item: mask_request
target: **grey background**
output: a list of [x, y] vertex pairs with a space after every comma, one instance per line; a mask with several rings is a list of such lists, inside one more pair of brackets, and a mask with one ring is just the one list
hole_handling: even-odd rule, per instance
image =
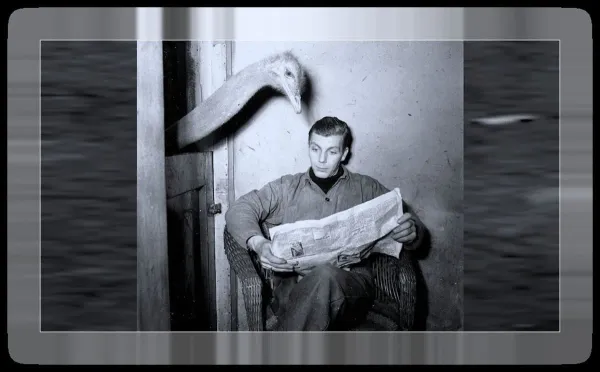
[[133, 41], [120, 42], [106, 41], [41, 41], [41, 276], [41, 331], [135, 331], [137, 327], [136, 273], [137, 241], [136, 186], [137, 182], [136, 149], [137, 128], [136, 97], [137, 43]]
[[[561, 198], [561, 244], [568, 243], [570, 252], [561, 254], [561, 333], [546, 334], [470, 333], [444, 334], [382, 334], [376, 335], [342, 334], [269, 335], [265, 334], [151, 334], [119, 333], [40, 334], [38, 315], [39, 295], [37, 218], [39, 214], [36, 152], [38, 148], [38, 87], [37, 82], [39, 39], [60, 37], [101, 38], [135, 37], [134, 10], [114, 9], [57, 10], [31, 9], [17, 12], [10, 18], [8, 46], [8, 229], [8, 332], [9, 350], [13, 359], [23, 363], [273, 363], [325, 363], [329, 362], [360, 363], [571, 363], [585, 361], [591, 350], [591, 190], [591, 146], [592, 142], [591, 37], [590, 17], [580, 10], [544, 9], [470, 9], [457, 16], [464, 26], [452, 29], [437, 22], [421, 22], [426, 37], [450, 38], [501, 37], [561, 38], [561, 149], [561, 170], [569, 175], [561, 178], [562, 193], [566, 187], [582, 191], [580, 197]], [[353, 35], [372, 32], [371, 22], [377, 22], [380, 38], [397, 38], [402, 31], [412, 39], [418, 35], [398, 29], [393, 22], [383, 23], [370, 12], [360, 26], [352, 29]], [[383, 19], [390, 10], [377, 9]], [[520, 28], [511, 24], [519, 19], [515, 14], [520, 16]]]
[[[559, 325], [559, 41], [467, 41], [464, 45], [465, 112], [464, 169], [464, 242], [465, 262], [464, 307], [465, 331], [506, 331], [510, 330], [559, 331]], [[539, 114], [543, 119], [508, 126], [492, 127], [471, 123], [471, 119], [506, 114], [524, 114]], [[534, 196], [544, 193], [549, 196], [539, 201]]]

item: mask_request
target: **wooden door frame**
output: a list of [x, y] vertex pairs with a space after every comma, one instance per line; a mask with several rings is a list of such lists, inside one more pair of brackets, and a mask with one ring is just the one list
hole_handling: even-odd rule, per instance
[[[138, 196], [138, 330], [143, 331], [170, 331], [169, 284], [168, 280], [166, 186], [164, 169], [165, 163], [164, 133], [165, 125], [164, 117], [163, 50], [161, 41], [138, 41], [138, 116], [137, 120]], [[202, 150], [212, 152], [213, 164], [213, 192], [214, 203], [221, 204], [221, 213], [214, 216], [215, 280], [217, 303], [217, 329], [222, 331], [237, 330], [238, 291], [237, 278], [230, 268], [225, 254], [223, 236], [225, 225], [225, 215], [229, 205], [235, 198], [234, 171], [234, 137], [228, 137]], [[191, 42], [193, 52], [188, 68], [194, 71], [195, 94], [194, 101], [196, 105], [216, 91], [232, 74], [232, 53], [231, 42], [206, 42]]]
[[[165, 73], [165, 93], [174, 98], [169, 102], [169, 108], [166, 112], [167, 120], [174, 122], [202, 103], [204, 92], [203, 86], [206, 79], [214, 80], [215, 76], [214, 70], [203, 74], [201, 61], [205, 59], [212, 62], [208, 57], [200, 56], [201, 43], [193, 41], [163, 41], [163, 48], [168, 47], [168, 53], [164, 53]], [[180, 151], [171, 149], [167, 155], [167, 164], [171, 166], [171, 172], [180, 172], [178, 177], [173, 178], [175, 174], [167, 174], [167, 183], [172, 179], [185, 189], [178, 192], [199, 192], [206, 195], [211, 204], [222, 204], [218, 198], [215, 178], [215, 170], [214, 159], [219, 160], [218, 144], [214, 145], [214, 140], [208, 139]], [[202, 247], [202, 251], [197, 253], [196, 257], [200, 259], [199, 274], [203, 276], [204, 293], [202, 295], [203, 301], [209, 301], [208, 309], [210, 318], [210, 330], [220, 330], [224, 327], [218, 324], [218, 319], [222, 312], [217, 300], [220, 292], [216, 278], [217, 266], [220, 258], [214, 253], [219, 250], [218, 242], [222, 242], [222, 238], [216, 239], [219, 233], [214, 219], [223, 219], [223, 212], [214, 214], [208, 212], [209, 205], [194, 206], [206, 217], [207, 222], [206, 226], [197, 226], [204, 230], [203, 239], [207, 245]], [[176, 165], [179, 160], [187, 163], [179, 165], [180, 169]], [[202, 169], [192, 169], [183, 172], [190, 167]], [[189, 156], [185, 153], [194, 154]]]
[[166, 199], [167, 207], [167, 226], [169, 235], [169, 267], [177, 271], [169, 277], [175, 281], [170, 284], [172, 311], [177, 311], [173, 320], [181, 331], [217, 331], [217, 320], [214, 249], [214, 217], [209, 209], [213, 202], [213, 165], [211, 152], [199, 152], [167, 156], [165, 169], [167, 189]]
[[[214, 216], [215, 278], [217, 305], [218, 310], [217, 319], [217, 328], [221, 331], [237, 331], [237, 313], [238, 305], [237, 298], [238, 288], [235, 273], [231, 271], [225, 253], [223, 236], [225, 227], [225, 215], [231, 202], [235, 200], [234, 175], [234, 137], [228, 137], [209, 144], [204, 143], [205, 151], [211, 151], [213, 155], [213, 163], [214, 203], [221, 204], [221, 213]], [[195, 70], [196, 86], [196, 105], [200, 104], [204, 98], [213, 94], [232, 74], [231, 62], [232, 52], [231, 41], [193, 41], [190, 48], [195, 51], [196, 59], [192, 53], [192, 60], [188, 67]]]

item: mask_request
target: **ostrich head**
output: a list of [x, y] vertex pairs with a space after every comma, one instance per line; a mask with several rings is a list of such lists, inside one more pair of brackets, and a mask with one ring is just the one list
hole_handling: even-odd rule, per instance
[[269, 73], [272, 79], [272, 84], [273, 88], [286, 96], [290, 101], [297, 115], [302, 112], [301, 97], [304, 92], [306, 79], [305, 73], [303, 68], [296, 57], [290, 51], [278, 54], [272, 57], [267, 61]]

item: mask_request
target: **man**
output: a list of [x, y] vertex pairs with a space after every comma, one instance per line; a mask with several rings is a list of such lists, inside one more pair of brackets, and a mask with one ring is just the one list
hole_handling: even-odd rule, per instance
[[[298, 263], [275, 257], [271, 251], [271, 242], [262, 234], [261, 225], [268, 227], [310, 219], [321, 219], [350, 208], [389, 192], [387, 188], [371, 177], [351, 172], [342, 164], [347, 158], [350, 150], [351, 134], [348, 125], [337, 117], [325, 117], [315, 122], [309, 132], [309, 155], [311, 166], [307, 172], [284, 176], [241, 197], [231, 205], [226, 215], [227, 229], [240, 244], [257, 253], [262, 263], [268, 263], [273, 269], [276, 280], [273, 309], [277, 322], [273, 330], [306, 331], [343, 330], [360, 321], [366, 314], [374, 298], [373, 276], [363, 261], [344, 270], [328, 263], [297, 273], [294, 266]], [[425, 229], [418, 218], [410, 213], [405, 213], [398, 221], [398, 226], [390, 233], [394, 240], [404, 244], [404, 249], [414, 249], [419, 246]]]

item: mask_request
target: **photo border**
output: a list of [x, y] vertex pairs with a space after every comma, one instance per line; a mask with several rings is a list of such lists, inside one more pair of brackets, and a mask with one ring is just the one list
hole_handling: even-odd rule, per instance
[[[31, 153], [38, 153], [37, 164], [20, 159], [22, 143], [39, 141], [39, 102], [40, 40], [83, 40], [192, 39], [183, 35], [161, 35], [163, 29], [147, 19], [142, 20], [135, 8], [32, 8], [15, 11], [9, 19], [7, 44], [8, 110], [7, 166], [8, 232], [7, 319], [9, 352], [14, 361], [31, 364], [319, 364], [563, 364], [583, 362], [590, 356], [592, 344], [592, 197], [586, 198], [584, 203], [564, 198], [561, 192], [573, 182], [563, 176], [576, 166], [582, 168], [576, 157], [566, 157], [562, 150], [567, 143], [574, 144], [583, 155], [592, 157], [592, 32], [590, 15], [579, 9], [547, 8], [331, 8], [327, 9], [293, 8], [194, 9], [189, 12], [213, 12], [216, 18], [230, 21], [200, 30], [194, 39], [279, 40], [476, 40], [536, 39], [560, 39], [561, 94], [560, 113], [561, 160], [560, 243], [570, 248], [561, 257], [561, 294], [578, 294], [574, 296], [561, 296], [561, 332], [430, 332], [370, 333], [192, 333], [89, 332], [39, 333], [39, 238], [30, 232], [39, 228], [39, 147], [28, 148]], [[577, 185], [592, 190], [592, 163], [590, 158], [589, 177]], [[161, 8], [138, 10], [150, 13], [160, 21]], [[21, 136], [11, 134], [17, 126]], [[11, 87], [19, 85], [19, 96]]]

